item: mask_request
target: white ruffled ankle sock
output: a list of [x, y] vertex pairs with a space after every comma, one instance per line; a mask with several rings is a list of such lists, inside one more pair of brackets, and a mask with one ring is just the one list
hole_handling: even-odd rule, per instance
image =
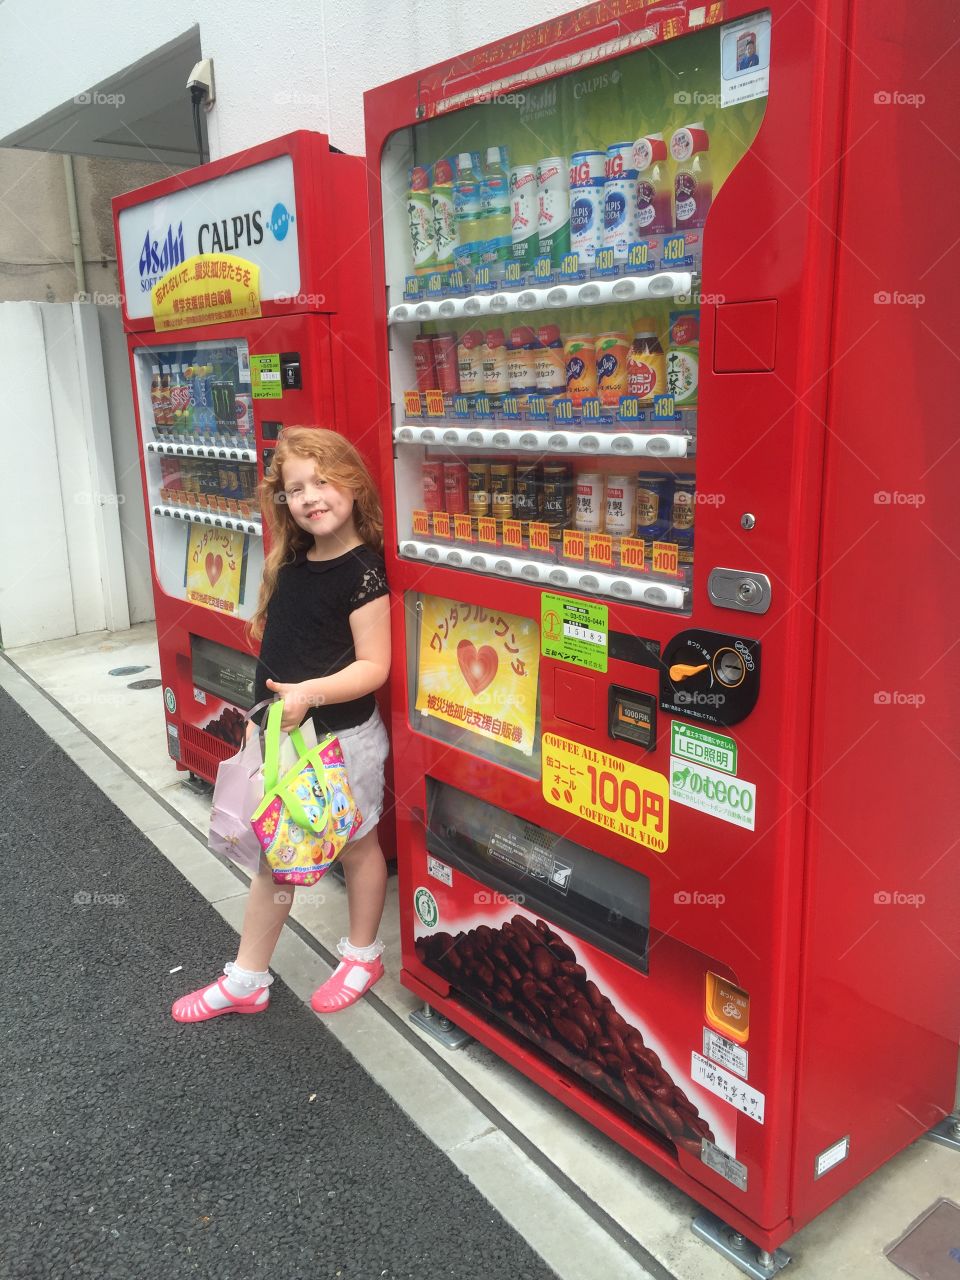
[[[225, 978], [223, 984], [227, 994], [237, 1000], [248, 996], [253, 992], [262, 988], [256, 1004], [265, 1003], [269, 1000], [269, 988], [274, 980], [268, 971], [256, 972], [245, 970], [234, 962], [228, 962], [224, 967]], [[225, 1008], [231, 1003], [218, 984], [214, 983], [204, 992], [204, 1000], [212, 1008]]]
[[370, 946], [360, 947], [353, 944], [345, 937], [340, 939], [337, 949], [340, 955], [347, 961], [358, 961], [367, 964], [371, 963], [383, 954], [384, 944], [378, 937]]

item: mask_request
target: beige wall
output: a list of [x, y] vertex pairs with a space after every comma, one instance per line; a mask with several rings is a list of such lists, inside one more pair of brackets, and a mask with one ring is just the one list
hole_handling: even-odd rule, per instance
[[[74, 299], [77, 285], [67, 206], [63, 160], [59, 154], [0, 148], [0, 301], [70, 302]], [[101, 305], [119, 305], [115, 247], [110, 200], [112, 196], [142, 186], [178, 171], [163, 164], [78, 156], [73, 159], [87, 291]]]

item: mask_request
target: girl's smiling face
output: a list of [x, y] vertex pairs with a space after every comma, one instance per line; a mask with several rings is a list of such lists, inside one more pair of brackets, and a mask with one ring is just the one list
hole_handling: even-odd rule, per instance
[[330, 539], [335, 542], [355, 540], [357, 536], [353, 518], [354, 499], [351, 492], [334, 484], [319, 472], [314, 458], [293, 455], [284, 462], [282, 470], [284, 496], [292, 517], [298, 526], [308, 532], [320, 543]]

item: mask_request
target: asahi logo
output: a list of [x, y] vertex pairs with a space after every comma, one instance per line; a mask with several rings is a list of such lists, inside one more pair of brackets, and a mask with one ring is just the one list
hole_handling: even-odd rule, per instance
[[547, 85], [540, 89], [525, 93], [523, 102], [519, 105], [519, 116], [521, 121], [529, 122], [555, 113], [557, 109], [557, 87], [555, 83]]
[[184, 246], [183, 225], [181, 220], [176, 231], [169, 224], [164, 238], [152, 239], [149, 230], [145, 238], [139, 261], [139, 269], [141, 288], [145, 292], [150, 290], [157, 281], [175, 267], [185, 261], [186, 255]]

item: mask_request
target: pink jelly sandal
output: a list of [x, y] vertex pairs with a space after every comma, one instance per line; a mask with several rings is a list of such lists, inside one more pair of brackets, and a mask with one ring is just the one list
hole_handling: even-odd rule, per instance
[[255, 1014], [263, 1011], [269, 1006], [269, 994], [262, 998], [268, 991], [267, 987], [258, 988], [246, 996], [239, 998], [232, 996], [223, 985], [225, 980], [221, 977], [216, 984], [225, 998], [232, 1002], [223, 1008], [213, 1008], [204, 1000], [204, 995], [210, 984], [178, 999], [172, 1006], [172, 1015], [175, 1020], [182, 1023], [191, 1023], [204, 1021], [225, 1014]]
[[310, 1002], [316, 1013], [332, 1013], [349, 1007], [363, 995], [384, 975], [384, 967], [379, 957], [371, 962], [344, 959], [331, 977], [314, 992]]

